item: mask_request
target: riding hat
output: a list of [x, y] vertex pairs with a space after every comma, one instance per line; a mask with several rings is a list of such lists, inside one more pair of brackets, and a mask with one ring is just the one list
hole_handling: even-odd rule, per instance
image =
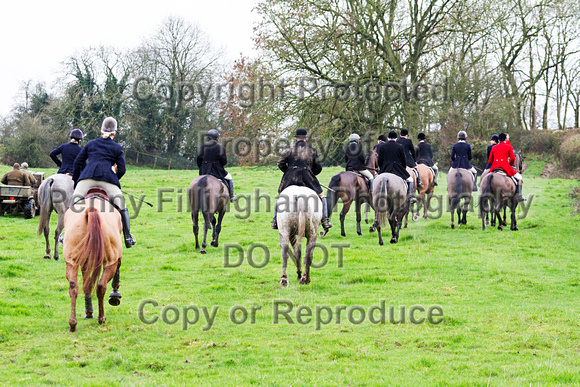
[[108, 117], [103, 120], [101, 131], [103, 133], [111, 133], [116, 132], [117, 128], [117, 121], [112, 117]]
[[406, 129], [402, 129], [401, 132], [401, 136], [405, 136], [408, 135], [408, 130]]
[[499, 142], [499, 136], [496, 134], [495, 134], [491, 137], [491, 141]]
[[425, 140], [426, 138], [425, 134], [423, 133], [419, 133], [418, 136], [418, 140]]
[[387, 137], [383, 134], [381, 134], [378, 138], [378, 140], [385, 142], [387, 141]]
[[212, 129], [207, 132], [207, 136], [209, 139], [213, 139], [217, 140], [218, 139], [220, 135], [219, 131], [215, 129]]
[[352, 142], [359, 140], [360, 140], [360, 136], [358, 134], [354, 133], [349, 136], [349, 141]]
[[506, 140], [507, 139], [507, 135], [504, 133], [500, 133], [499, 136], [499, 141], [502, 142]]
[[394, 131], [390, 131], [388, 135], [388, 138], [391, 139], [396, 139], [397, 137], [397, 133]]
[[466, 132], [464, 131], [460, 131], [457, 136], [458, 139], [466, 140], [467, 136]]
[[295, 137], [298, 138], [306, 138], [307, 134], [307, 131], [304, 129], [297, 129], [295, 133]]
[[73, 129], [70, 133], [69, 137], [74, 139], [79, 140], [83, 138], [84, 136], [81, 130], [79, 129]]

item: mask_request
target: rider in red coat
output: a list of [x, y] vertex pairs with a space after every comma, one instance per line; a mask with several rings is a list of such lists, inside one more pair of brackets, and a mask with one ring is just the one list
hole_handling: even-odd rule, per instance
[[507, 135], [504, 133], [499, 134], [499, 144], [495, 145], [491, 150], [488, 162], [491, 164], [490, 171], [492, 172], [496, 169], [501, 169], [509, 176], [513, 176], [517, 181], [518, 195], [517, 197], [518, 201], [522, 201], [526, 200], [522, 195], [522, 186], [523, 182], [521, 174], [516, 171], [513, 167], [515, 160], [515, 154], [513, 148], [507, 139]]

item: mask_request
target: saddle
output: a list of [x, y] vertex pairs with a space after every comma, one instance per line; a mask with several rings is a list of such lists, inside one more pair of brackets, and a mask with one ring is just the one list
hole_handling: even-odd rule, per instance
[[90, 199], [97, 198], [95, 199], [103, 200], [109, 202], [109, 198], [105, 190], [101, 188], [97, 187], [93, 187], [91, 188], [90, 188], [85, 196], [85, 200]]
[[497, 168], [493, 170], [492, 173], [494, 173], [505, 176], [510, 178], [510, 180], [516, 185], [516, 189], [518, 184], [516, 179], [512, 176], [508, 176], [504, 170]]

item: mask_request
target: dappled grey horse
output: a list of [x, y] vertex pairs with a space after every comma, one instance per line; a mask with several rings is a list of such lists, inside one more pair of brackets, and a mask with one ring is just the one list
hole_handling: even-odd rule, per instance
[[375, 211], [375, 220], [373, 225], [377, 230], [379, 238], [379, 245], [383, 245], [383, 241], [381, 233], [381, 226], [385, 226], [387, 218], [391, 227], [392, 236], [390, 242], [397, 243], [403, 218], [407, 213], [409, 209], [407, 198], [407, 184], [403, 179], [396, 175], [389, 173], [383, 173], [375, 177], [373, 184], [372, 196], [373, 204]]
[[38, 235], [44, 233], [46, 244], [46, 254], [44, 258], [51, 259], [50, 251], [49, 234], [50, 218], [53, 210], [57, 212], [58, 216], [58, 221], [57, 228], [55, 232], [55, 238], [54, 259], [59, 260], [58, 245], [58, 241], [64, 226], [64, 215], [69, 207], [72, 196], [74, 192], [74, 184], [71, 176], [67, 174], [55, 174], [44, 180], [40, 186], [38, 192], [40, 211], [39, 226], [37, 231]]
[[[310, 283], [310, 267], [317, 238], [318, 228], [322, 218], [322, 204], [318, 195], [310, 188], [298, 186], [290, 186], [281, 192], [276, 203], [277, 207], [277, 220], [280, 239], [280, 244], [282, 251], [283, 265], [280, 283], [283, 287], [288, 287], [287, 264], [290, 252], [290, 245], [292, 245], [293, 251], [293, 255], [297, 269], [297, 279], [301, 285]], [[301, 243], [304, 237], [307, 241], [304, 262], [305, 267], [303, 273], [301, 265]]]

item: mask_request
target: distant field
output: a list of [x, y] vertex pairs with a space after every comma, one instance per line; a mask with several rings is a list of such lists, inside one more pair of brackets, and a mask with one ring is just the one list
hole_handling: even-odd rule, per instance
[[[254, 205], [256, 190], [274, 197], [282, 173], [274, 168], [228, 168], [235, 181], [236, 193], [252, 195], [252, 207], [248, 213], [243, 197], [239, 209], [225, 215], [219, 248], [208, 247], [207, 256], [194, 251], [191, 216], [186, 210], [187, 187], [198, 171], [157, 170], [129, 168], [122, 188], [155, 204], [155, 209], [144, 205], [131, 227], [139, 245], [124, 251], [121, 279], [122, 304], [118, 307], [106, 306], [107, 323], [100, 327], [96, 320], [84, 320], [83, 298], [78, 297], [78, 333], [68, 334], [69, 298], [64, 261], [44, 260], [44, 238], [35, 234], [39, 220], [7, 215], [0, 219], [0, 385], [54, 384], [59, 385], [247, 385], [493, 385], [580, 384], [580, 217], [571, 215], [570, 191], [579, 181], [538, 178], [544, 164], [533, 160], [525, 174], [525, 195], [535, 195], [526, 218], [519, 220], [520, 232], [489, 230], [482, 232], [476, 213], [468, 213], [468, 225], [451, 231], [449, 212], [436, 219], [409, 223], [409, 229], [402, 229], [399, 244], [379, 246], [376, 233], [370, 234], [365, 223], [362, 237], [355, 234], [354, 207], [347, 216], [346, 238], [340, 237], [338, 214], [333, 215], [334, 228], [320, 242], [329, 249], [328, 264], [312, 271], [312, 284], [301, 287], [295, 280], [293, 265], [289, 265], [290, 287], [280, 289], [281, 258], [277, 232], [269, 228], [272, 215], [263, 198], [258, 209]], [[224, 246], [238, 243], [247, 252], [254, 242], [264, 244], [272, 254], [267, 265], [256, 269], [245, 261], [238, 267], [224, 267]], [[159, 316], [164, 306], [175, 305], [181, 317], [173, 326], [160, 321], [145, 325], [138, 316], [139, 304], [150, 298], [160, 306], [146, 305], [144, 318]], [[440, 306], [444, 315], [440, 324], [411, 324], [408, 315], [411, 306]], [[292, 325], [283, 318], [274, 324], [273, 305], [276, 299], [293, 303]], [[193, 304], [200, 308], [199, 321], [183, 330], [182, 308]], [[387, 308], [386, 324], [369, 322], [368, 311], [383, 300]], [[317, 328], [315, 321], [316, 307], [329, 306], [334, 313], [332, 322]], [[229, 311], [236, 306], [244, 306], [250, 314], [243, 325], [230, 321]], [[406, 307], [406, 323], [390, 324], [388, 307]], [[295, 313], [299, 306], [308, 306], [313, 314], [311, 323], [299, 324]], [[157, 188], [176, 189], [163, 197], [174, 199], [159, 212]], [[201, 307], [218, 307], [213, 324], [209, 330]], [[348, 309], [359, 306], [351, 317], [357, 319], [362, 309], [367, 315], [361, 324], [348, 321]], [[326, 185], [339, 168], [325, 168], [319, 179]], [[337, 251], [331, 245], [350, 244], [345, 249], [341, 268]], [[263, 248], [253, 250], [254, 262], [264, 261]], [[436, 193], [445, 195], [445, 177], [442, 173]], [[335, 323], [336, 307], [345, 306], [340, 323]], [[319, 308], [320, 317], [325, 320], [329, 311]], [[322, 250], [316, 249], [315, 261], [322, 260]], [[183, 211], [178, 210], [179, 195], [183, 195]], [[256, 308], [254, 324], [250, 322], [252, 306]], [[11, 168], [0, 167], [1, 175]], [[45, 170], [48, 176], [57, 170]]]

